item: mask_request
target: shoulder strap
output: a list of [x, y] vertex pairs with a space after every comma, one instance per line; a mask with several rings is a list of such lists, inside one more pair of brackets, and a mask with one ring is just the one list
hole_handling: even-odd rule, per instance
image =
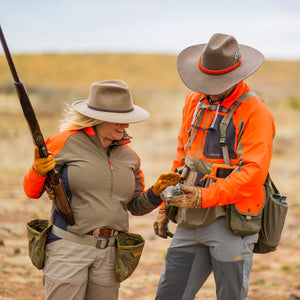
[[250, 91], [245, 93], [238, 98], [233, 104], [230, 110], [226, 116], [223, 119], [220, 124], [220, 144], [222, 148], [223, 156], [225, 163], [225, 164], [230, 165], [229, 154], [226, 139], [227, 128], [229, 124], [233, 114], [237, 107], [244, 101], [248, 99], [254, 97], [258, 97], [255, 93]]

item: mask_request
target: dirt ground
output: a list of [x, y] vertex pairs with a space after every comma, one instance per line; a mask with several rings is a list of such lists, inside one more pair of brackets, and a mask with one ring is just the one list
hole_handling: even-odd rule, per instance
[[[18, 300], [39, 300], [44, 299], [44, 294], [42, 282], [42, 272], [33, 267], [28, 256], [27, 244], [24, 224], [32, 218], [27, 212], [37, 205], [37, 201], [20, 197], [18, 201], [20, 210], [10, 214], [0, 214], [1, 222], [0, 226], [1, 240], [0, 250], [1, 258], [0, 289], [0, 299], [7, 300], [13, 299]], [[296, 221], [293, 217], [290, 217], [279, 248], [276, 252], [264, 255], [255, 255], [253, 269], [250, 279], [250, 289], [248, 299], [276, 299], [280, 300], [289, 299], [291, 293], [300, 294], [300, 287], [299, 276], [300, 272], [299, 257], [299, 234]], [[156, 213], [155, 212], [143, 217], [131, 217], [131, 231], [141, 233], [147, 242], [139, 266], [131, 277], [123, 282], [120, 289], [120, 300], [147, 300], [154, 299], [158, 281], [164, 268], [164, 258], [170, 240], [164, 240], [155, 236], [152, 230], [152, 223]], [[211, 275], [195, 299], [216, 299], [213, 277]], [[48, 199], [41, 201], [41, 210], [45, 210]], [[174, 229], [173, 225], [169, 226]]]

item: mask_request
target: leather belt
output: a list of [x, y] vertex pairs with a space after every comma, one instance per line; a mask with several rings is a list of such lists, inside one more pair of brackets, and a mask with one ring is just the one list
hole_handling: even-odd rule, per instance
[[111, 229], [101, 228], [97, 228], [93, 230], [88, 232], [87, 235], [90, 235], [95, 237], [96, 238], [105, 238], [112, 237], [118, 234], [118, 231]]
[[92, 236], [86, 235], [80, 236], [76, 234], [66, 231], [54, 225], [52, 226], [52, 230], [51, 232], [58, 237], [69, 241], [72, 242], [84, 245], [91, 246], [101, 249], [105, 249], [107, 247], [111, 246], [115, 246], [116, 242], [115, 236], [111, 237], [101, 237], [95, 238]]

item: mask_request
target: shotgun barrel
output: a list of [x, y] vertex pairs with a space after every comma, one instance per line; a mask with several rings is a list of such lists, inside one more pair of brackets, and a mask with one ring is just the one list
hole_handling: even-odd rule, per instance
[[[46, 147], [45, 143], [44, 138], [41, 131], [34, 111], [23, 83], [19, 78], [12, 58], [5, 39], [1, 26], [0, 27], [0, 37], [1, 41], [7, 61], [11, 71], [18, 96], [25, 118], [29, 126], [35, 145], [38, 146], [41, 157], [47, 157], [49, 154]], [[45, 188], [51, 200], [53, 200], [57, 211], [70, 225], [74, 224], [73, 216], [68, 198], [61, 180], [59, 172], [55, 168], [49, 172], [48, 172], [46, 181]]]

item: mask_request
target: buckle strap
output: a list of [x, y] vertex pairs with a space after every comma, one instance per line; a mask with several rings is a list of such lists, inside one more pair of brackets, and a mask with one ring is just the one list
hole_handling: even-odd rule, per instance
[[52, 233], [57, 236], [68, 241], [84, 245], [95, 247], [101, 249], [107, 248], [109, 246], [115, 246], [115, 241], [116, 241], [114, 236], [110, 237], [103, 237], [95, 238], [92, 236], [87, 235], [81, 236], [78, 235], [62, 229], [54, 225], [52, 227]]
[[205, 187], [206, 181], [206, 177], [204, 180], [205, 174], [191, 170], [188, 167], [188, 172], [185, 176], [185, 181], [190, 182], [197, 186], [201, 187]]
[[87, 235], [91, 235], [95, 237], [95, 238], [102, 237], [112, 237], [117, 235], [118, 233], [118, 231], [111, 229], [101, 228], [97, 228], [93, 230], [88, 232]]

